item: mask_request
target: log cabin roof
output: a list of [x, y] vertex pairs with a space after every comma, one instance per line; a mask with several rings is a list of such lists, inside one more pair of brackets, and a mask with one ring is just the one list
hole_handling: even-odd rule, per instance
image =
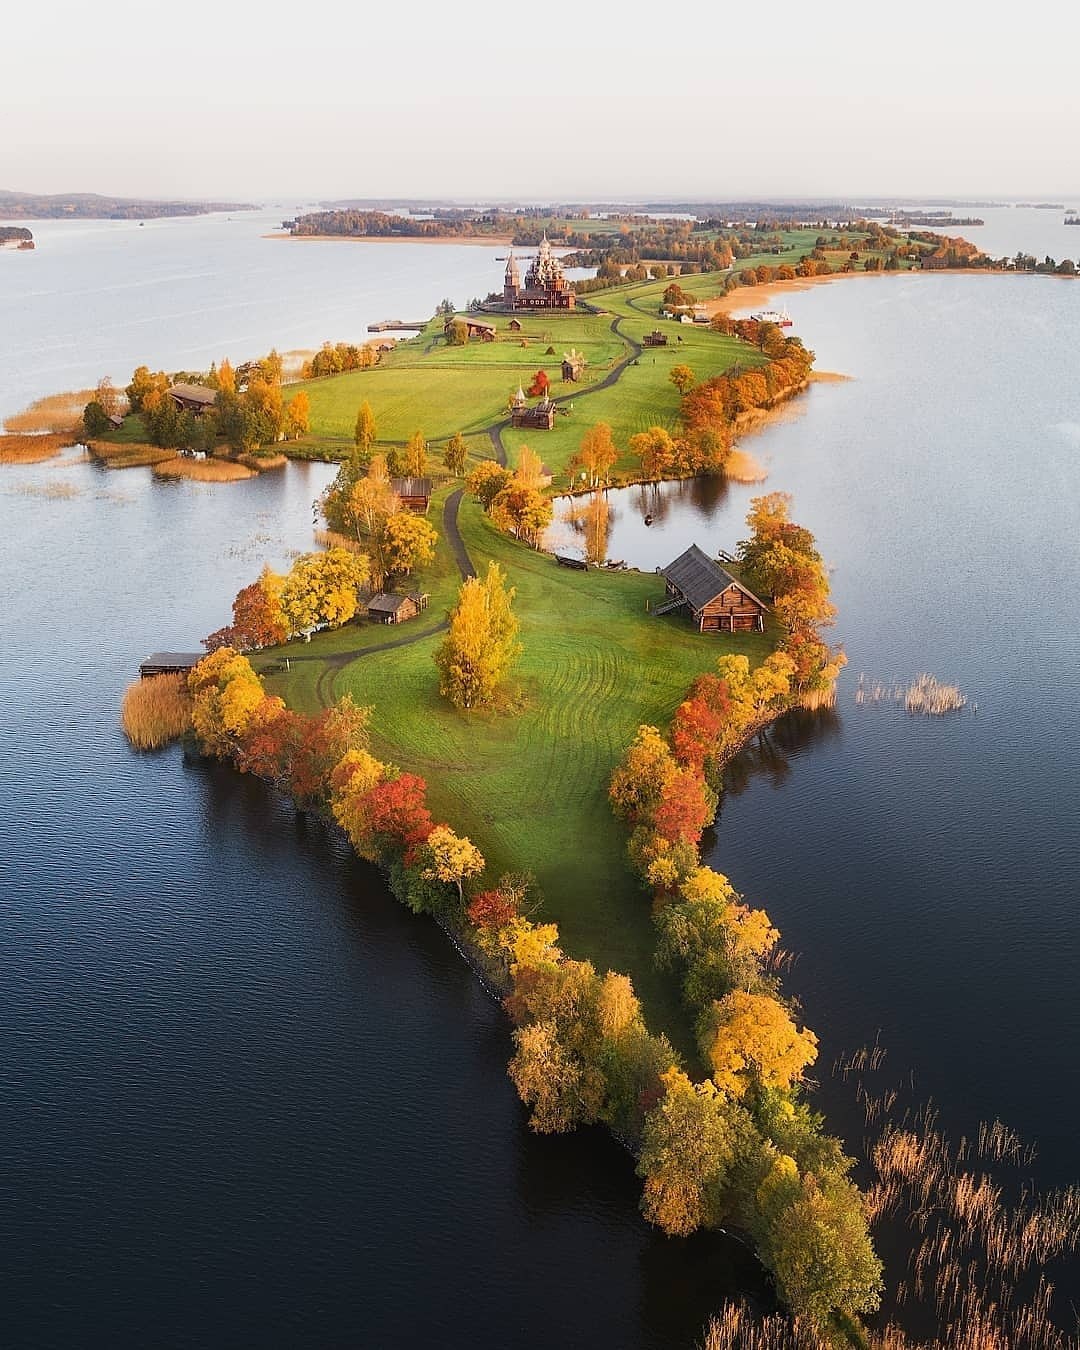
[[382, 593], [376, 593], [367, 603], [368, 612], [395, 614], [406, 600], [410, 600], [415, 604], [414, 597], [400, 594]]
[[216, 397], [216, 391], [206, 386], [183, 383], [178, 383], [171, 386], [167, 391], [169, 395], [175, 399], [182, 400], [206, 406], [214, 404]]
[[695, 611], [702, 609], [730, 586], [734, 586], [764, 610], [768, 607], [745, 586], [694, 544], [670, 564], [661, 570], [661, 574], [680, 592]]
[[430, 498], [432, 487], [432, 479], [425, 477], [392, 478], [391, 487], [395, 494], [400, 497], [417, 497]]

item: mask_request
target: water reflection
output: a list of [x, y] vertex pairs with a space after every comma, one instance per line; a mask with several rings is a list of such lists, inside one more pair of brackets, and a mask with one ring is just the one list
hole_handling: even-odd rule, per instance
[[796, 709], [786, 714], [756, 736], [724, 770], [724, 795], [738, 796], [745, 791], [755, 779], [762, 779], [774, 788], [781, 788], [790, 777], [793, 761], [810, 748], [839, 737], [842, 727], [840, 715], [834, 707], [814, 710]]

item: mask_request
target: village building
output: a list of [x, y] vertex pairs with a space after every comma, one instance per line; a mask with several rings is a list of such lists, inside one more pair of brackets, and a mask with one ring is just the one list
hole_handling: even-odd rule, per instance
[[564, 352], [562, 363], [562, 382], [576, 382], [587, 364], [586, 359], [583, 354], [578, 352], [574, 347], [568, 352]]
[[168, 388], [167, 393], [179, 410], [188, 411], [198, 416], [212, 409], [216, 401], [216, 390], [204, 386], [185, 383], [178, 383]]
[[716, 562], [711, 559], [695, 544], [659, 572], [665, 578], [667, 599], [651, 611], [655, 616], [686, 606], [699, 632], [763, 631], [765, 615], [769, 609], [760, 599]]
[[469, 318], [459, 318], [459, 316], [451, 316], [444, 322], [444, 334], [448, 334], [452, 325], [458, 322], [465, 323], [467, 331], [467, 338], [477, 337], [484, 341], [496, 341], [496, 326], [490, 322]]
[[430, 595], [423, 593], [400, 594], [380, 592], [371, 597], [366, 606], [369, 618], [375, 621], [387, 624], [404, 622], [415, 617], [427, 607]]
[[525, 275], [524, 286], [522, 282], [519, 265], [511, 249], [505, 270], [503, 296], [505, 306], [510, 309], [574, 309], [576, 301], [575, 293], [565, 277], [561, 263], [552, 253], [551, 246], [545, 234]]
[[650, 333], [645, 335], [642, 340], [643, 346], [652, 348], [661, 347], [668, 345], [668, 336], [659, 329], [655, 329]]
[[545, 395], [533, 407], [528, 406], [525, 394], [520, 384], [511, 404], [511, 423], [513, 427], [551, 430], [554, 426], [556, 406], [553, 400]]
[[160, 651], [152, 654], [139, 665], [140, 677], [144, 679], [163, 674], [188, 674], [206, 656], [206, 652], [176, 652]]
[[416, 512], [426, 513], [429, 507], [432, 489], [432, 479], [425, 477], [409, 477], [391, 479], [391, 488], [400, 500], [403, 507]]
[[509, 330], [515, 332], [521, 332], [523, 327], [523, 326], [520, 320], [516, 318], [511, 318], [508, 325]]

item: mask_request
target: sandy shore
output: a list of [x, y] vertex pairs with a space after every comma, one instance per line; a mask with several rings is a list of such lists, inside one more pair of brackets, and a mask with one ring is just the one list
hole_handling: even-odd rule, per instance
[[474, 246], [491, 246], [506, 247], [512, 245], [512, 237], [508, 236], [435, 237], [427, 236], [371, 236], [294, 234], [278, 231], [261, 236], [268, 239], [290, 239], [301, 240], [385, 244], [417, 244], [443, 246], [455, 245]]

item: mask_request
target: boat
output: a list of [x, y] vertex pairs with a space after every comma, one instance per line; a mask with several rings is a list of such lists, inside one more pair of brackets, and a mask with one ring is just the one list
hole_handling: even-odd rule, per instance
[[791, 327], [793, 322], [786, 309], [779, 310], [767, 309], [752, 313], [750, 317], [753, 321], [764, 323], [770, 323], [780, 327]]

